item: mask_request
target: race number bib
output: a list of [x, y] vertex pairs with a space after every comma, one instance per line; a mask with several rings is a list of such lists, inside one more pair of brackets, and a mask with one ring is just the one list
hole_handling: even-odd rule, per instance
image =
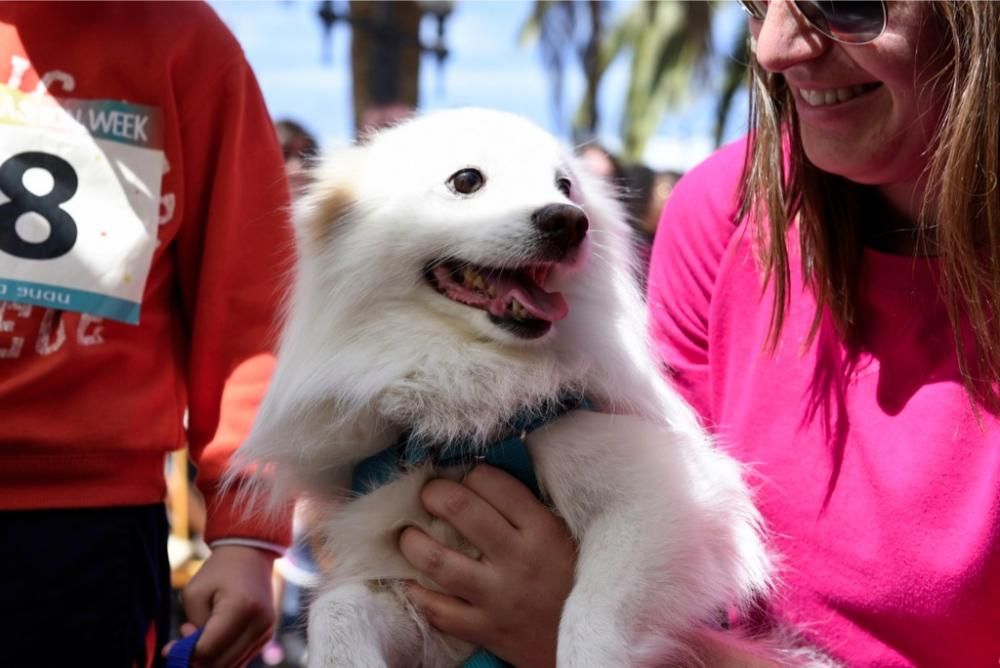
[[0, 301], [18, 302], [87, 313], [133, 324], [139, 323], [142, 297], [156, 245], [161, 184], [165, 161], [162, 145], [162, 122], [159, 109], [117, 101], [56, 98], [46, 94], [24, 93], [0, 84]]

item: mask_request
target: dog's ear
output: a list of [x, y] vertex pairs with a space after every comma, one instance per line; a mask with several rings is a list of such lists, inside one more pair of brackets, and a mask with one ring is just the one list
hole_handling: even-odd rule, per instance
[[329, 246], [341, 221], [350, 215], [357, 202], [359, 177], [367, 152], [366, 147], [353, 146], [335, 151], [316, 167], [313, 173], [313, 181], [303, 198], [296, 216], [299, 236], [305, 246], [304, 250], [325, 248]]

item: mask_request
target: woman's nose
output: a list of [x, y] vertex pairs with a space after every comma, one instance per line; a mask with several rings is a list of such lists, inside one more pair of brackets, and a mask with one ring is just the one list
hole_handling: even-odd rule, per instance
[[756, 42], [755, 56], [759, 64], [768, 71], [778, 73], [783, 72], [794, 66], [817, 58], [830, 48], [831, 41], [817, 31], [813, 29], [803, 15], [795, 8], [790, 0], [772, 0], [768, 5], [767, 11], [754, 35]]

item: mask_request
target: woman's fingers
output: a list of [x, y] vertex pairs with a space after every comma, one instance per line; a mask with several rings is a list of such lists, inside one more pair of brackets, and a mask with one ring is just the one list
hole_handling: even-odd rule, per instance
[[452, 526], [484, 554], [478, 561], [440, 544], [419, 529], [410, 527], [400, 535], [400, 549], [406, 559], [447, 593], [439, 593], [414, 585], [408, 586], [412, 602], [428, 616], [430, 623], [444, 632], [485, 647], [508, 662], [521, 666], [544, 666], [553, 664], [561, 609], [573, 582], [576, 547], [566, 525], [517, 480], [497, 469], [482, 465], [470, 473], [462, 483], [437, 479], [425, 485], [421, 498], [428, 511]]
[[[508, 553], [517, 530], [504, 516], [503, 511], [499, 509], [469, 484], [469, 478], [480, 477], [475, 469], [463, 483], [443, 479], [432, 480], [425, 485], [421, 493], [421, 500], [428, 512], [446, 522], [482, 553], [487, 560], [496, 559]], [[514, 484], [524, 489], [513, 477]]]
[[411, 601], [432, 626], [441, 631], [479, 645], [488, 645], [487, 633], [491, 626], [484, 617], [483, 610], [460, 599], [425, 588], [415, 583], [408, 583], [405, 588]]
[[532, 491], [516, 478], [500, 469], [487, 465], [480, 465], [471, 471], [462, 483], [482, 498], [511, 525], [518, 529], [523, 529], [552, 518], [552, 511], [538, 500]]
[[400, 534], [399, 545], [403, 556], [421, 573], [443, 589], [466, 601], [478, 601], [490, 584], [486, 580], [489, 576], [489, 572], [482, 563], [463, 554], [442, 545], [418, 528], [409, 527]]

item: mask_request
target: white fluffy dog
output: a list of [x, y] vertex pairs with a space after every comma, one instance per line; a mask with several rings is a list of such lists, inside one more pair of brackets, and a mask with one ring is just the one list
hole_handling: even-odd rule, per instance
[[[462, 109], [421, 116], [334, 155], [317, 170], [316, 181], [297, 214], [299, 264], [275, 377], [239, 461], [277, 471], [278, 494], [306, 492], [313, 499], [330, 500], [323, 528], [333, 566], [312, 606], [309, 622], [311, 667], [457, 666], [476, 649], [433, 630], [408, 602], [398, 581], [413, 578], [432, 588], [402, 557], [396, 544], [400, 528], [413, 525], [463, 551], [472, 550], [457, 534], [424, 511], [417, 495], [430, 476], [461, 477], [467, 466], [441, 463], [440, 456], [464, 441], [480, 451], [509, 434], [511, 418], [567, 396], [584, 395], [594, 410], [571, 410], [527, 435], [526, 442], [544, 498], [566, 522], [580, 545], [574, 588], [566, 601], [559, 630], [558, 666], [590, 668], [684, 662], [699, 628], [726, 608], [766, 589], [769, 568], [755, 512], [737, 464], [714, 447], [690, 409], [664, 380], [647, 346], [644, 308], [632, 275], [630, 229], [604, 183], [587, 173], [549, 134], [517, 116], [479, 109]], [[405, 431], [428, 445], [429, 461], [405, 464], [364, 495], [349, 493], [357, 463], [393, 445]]]

